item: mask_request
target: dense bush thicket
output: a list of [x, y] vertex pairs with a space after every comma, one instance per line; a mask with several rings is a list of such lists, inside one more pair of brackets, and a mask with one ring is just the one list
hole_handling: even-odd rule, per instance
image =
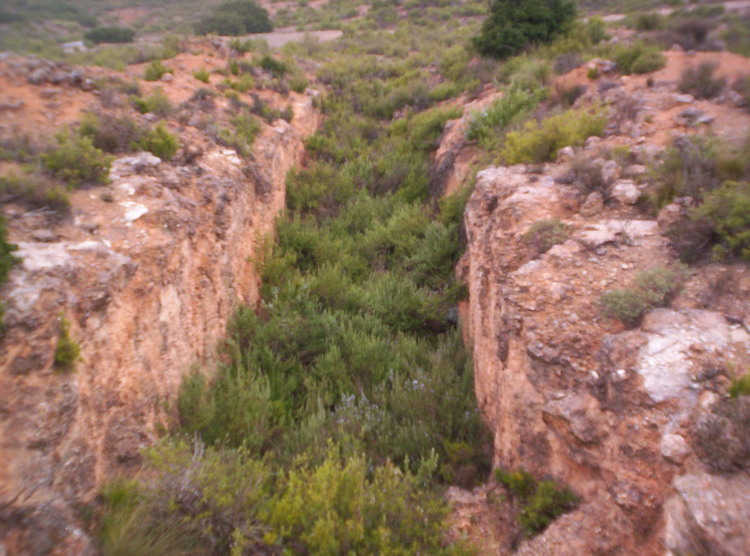
[[490, 7], [490, 13], [483, 24], [480, 34], [472, 40], [474, 45], [481, 55], [497, 58], [508, 58], [518, 53], [530, 45], [548, 42], [567, 28], [575, 19], [575, 7], [573, 3], [566, 0], [494, 0]]
[[95, 27], [89, 31], [84, 35], [85, 39], [97, 44], [104, 43], [132, 43], [135, 37], [135, 32], [133, 29], [122, 27]]
[[209, 15], [200, 20], [196, 26], [196, 31], [199, 35], [212, 33], [224, 36], [236, 36], [254, 33], [272, 32], [273, 26], [266, 10], [251, 0], [230, 0], [217, 5]]

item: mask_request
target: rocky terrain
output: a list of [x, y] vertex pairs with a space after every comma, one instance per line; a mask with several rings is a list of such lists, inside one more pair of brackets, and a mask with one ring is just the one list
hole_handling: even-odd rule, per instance
[[[483, 554], [562, 555], [750, 554], [750, 478], [739, 462], [750, 450], [733, 418], [750, 415], [747, 399], [729, 408], [727, 390], [733, 378], [750, 368], [750, 272], [746, 265], [711, 262], [683, 269], [667, 235], [670, 225], [685, 214], [693, 200], [679, 197], [656, 213], [645, 201], [653, 164], [677, 136], [716, 135], [733, 145], [748, 136], [750, 117], [741, 97], [727, 87], [712, 101], [679, 92], [677, 82], [685, 68], [709, 60], [728, 81], [750, 74], [749, 60], [726, 52], [696, 53], [674, 48], [663, 69], [641, 76], [622, 76], [611, 61], [597, 58], [553, 79], [552, 90], [584, 86], [573, 107], [606, 107], [608, 122], [602, 137], [591, 137], [581, 146], [561, 149], [554, 163], [481, 167], [464, 214], [465, 253], [455, 271], [469, 292], [459, 309], [465, 341], [473, 356], [477, 400], [492, 434], [492, 468], [525, 471], [570, 487], [581, 502], [534, 539], [523, 535], [514, 519], [519, 510], [493, 478], [475, 490], [448, 488], [453, 538], [468, 538]], [[238, 304], [256, 305], [259, 293], [258, 265], [285, 202], [286, 172], [304, 161], [304, 140], [320, 126], [313, 88], [300, 93], [262, 89], [236, 94], [243, 103], [291, 109], [291, 118], [264, 122], [249, 154], [219, 143], [210, 116], [227, 120], [237, 106], [226, 96], [211, 97], [209, 109], [195, 100], [196, 89], [215, 88], [231, 54], [222, 42], [201, 41], [167, 62], [175, 71], [142, 86], [146, 95], [159, 89], [178, 108], [165, 122], [182, 146], [171, 161], [140, 151], [116, 156], [106, 184], [73, 191], [69, 219], [8, 204], [3, 208], [19, 262], [3, 287], [6, 332], [0, 343], [0, 543], [0, 554], [95, 554], [86, 522], [103, 481], [117, 474], [134, 475], [140, 470], [142, 448], [157, 441], [175, 421], [174, 402], [183, 377], [196, 365], [212, 369], [230, 316]], [[6, 56], [0, 60], [0, 140], [50, 141], [55, 131], [78, 123], [86, 111], [123, 110], [141, 122], [154, 123], [154, 114], [136, 114], [122, 93], [114, 94], [101, 84], [140, 78], [148, 64], [132, 65], [123, 73], [69, 67], [32, 58]], [[474, 98], [446, 101], [463, 109], [464, 117], [447, 123], [432, 168], [433, 195], [448, 195], [466, 186], [489, 156], [465, 137], [471, 118], [504, 94], [489, 85]], [[649, 311], [632, 329], [601, 311], [601, 295], [630, 285], [644, 270], [672, 268], [683, 285], [665, 306]], [[54, 369], [55, 347], [66, 328], [81, 351], [74, 373]], [[565, 237], [543, 250], [528, 240], [535, 223], [558, 220]], [[582, 163], [595, 168], [603, 184], [589, 192], [576, 172]], [[0, 173], [21, 168], [21, 163], [4, 161]], [[193, 74], [199, 68], [211, 73], [202, 85]]]
[[[280, 119], [262, 128], [249, 159], [216, 143], [197, 127], [170, 122], [170, 127], [178, 133], [182, 147], [176, 158], [168, 162], [146, 152], [118, 157], [111, 166], [108, 185], [79, 190], [72, 194], [72, 217], [56, 224], [42, 211], [8, 210], [10, 234], [22, 262], [12, 273], [5, 290], [7, 331], [0, 347], [1, 384], [4, 392], [0, 406], [0, 499], [5, 553], [86, 554], [92, 549], [86, 535], [79, 529], [80, 509], [96, 495], [98, 484], [115, 470], [137, 469], [141, 447], [154, 441], [166, 427], [181, 378], [194, 364], [214, 358], [231, 313], [239, 303], [254, 304], [259, 282], [254, 268], [285, 200], [285, 175], [303, 156], [302, 140], [316, 129], [318, 119], [310, 96], [291, 93], [292, 123]], [[79, 118], [83, 110], [97, 107], [103, 95], [82, 72], [13, 56], [0, 63], [0, 72], [11, 85], [2, 92], [4, 138], [39, 126], [43, 132]], [[70, 336], [80, 345], [81, 357], [73, 374], [54, 370], [53, 356], [63, 318], [70, 323]], [[187, 54], [174, 65], [185, 70], [158, 84], [177, 103], [196, 88], [189, 73], [194, 55]], [[219, 57], [203, 53], [200, 62], [226, 63]]]
[[[603, 316], [598, 301], [604, 291], [629, 286], [638, 272], [677, 263], [664, 231], [683, 206], [673, 203], [652, 217], [635, 206], [649, 182], [646, 168], [671, 137], [708, 126], [713, 133], [738, 138], [750, 121], [731, 96], [700, 102], [677, 92], [674, 79], [682, 65], [703, 56], [669, 51], [669, 66], [648, 78], [606, 76], [607, 86], [591, 81], [576, 106], [604, 101], [611, 119], [604, 138], [591, 137], [582, 148], [563, 148], [555, 164], [495, 166], [480, 171], [465, 214], [468, 248], [457, 270], [471, 292], [462, 312], [473, 351], [477, 396], [494, 436], [494, 466], [512, 470], [522, 468], [567, 484], [583, 499], [578, 509], [560, 518], [545, 533], [520, 545], [519, 555], [638, 554], [747, 554], [750, 548], [746, 525], [750, 484], [746, 472], [712, 475], [721, 448], [705, 449], [697, 432], [725, 397], [729, 378], [750, 364], [750, 274], [744, 265], [710, 264], [692, 268], [683, 290], [668, 307], [651, 311], [635, 329], [625, 330], [620, 322]], [[498, 520], [487, 520], [484, 512], [496, 512], [497, 491], [484, 487], [472, 493], [453, 491], [460, 527], [504, 554], [510, 544], [487, 541], [512, 528]], [[522, 237], [536, 221], [558, 219], [570, 228], [566, 239], [539, 256]], [[597, 161], [604, 172], [606, 200], [599, 190], [585, 195], [570, 174], [575, 158]], [[634, 158], [626, 163], [604, 159], [613, 147], [627, 145]], [[724, 71], [748, 71], [746, 60], [737, 57]], [[580, 82], [584, 67], [560, 78]], [[453, 123], [454, 128], [464, 127], [466, 119]]]

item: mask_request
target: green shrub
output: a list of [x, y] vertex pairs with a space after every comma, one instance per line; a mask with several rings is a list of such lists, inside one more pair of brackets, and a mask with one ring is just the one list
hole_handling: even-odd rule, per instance
[[494, 0], [490, 6], [490, 13], [482, 26], [480, 34], [473, 39], [473, 45], [482, 55], [498, 58], [507, 58], [516, 54], [529, 45], [548, 42], [563, 31], [574, 20], [576, 11], [573, 3], [562, 0], [532, 0], [520, 3], [509, 0]]
[[549, 117], [539, 123], [535, 122], [527, 122], [523, 130], [509, 132], [506, 136], [504, 145], [501, 154], [507, 164], [544, 162], [554, 160], [558, 150], [566, 146], [575, 146], [580, 145], [590, 136], [603, 134], [607, 119], [599, 113], [590, 113], [584, 110], [572, 110], [564, 113]]
[[240, 93], [245, 93], [251, 89], [255, 86], [255, 81], [251, 75], [247, 74], [243, 74], [235, 81], [229, 80], [225, 80], [225, 83], [232, 89]]
[[271, 32], [273, 28], [267, 10], [250, 0], [228, 0], [213, 8], [212, 12], [200, 20], [195, 27], [197, 33], [202, 35], [213, 33], [224, 36], [238, 36], [253, 33]]
[[495, 471], [495, 476], [497, 481], [505, 485], [510, 491], [513, 496], [518, 498], [522, 501], [526, 501], [530, 499], [534, 493], [537, 487], [537, 481], [530, 473], [523, 469], [511, 472], [498, 468]]
[[640, 73], [647, 73], [664, 67], [666, 60], [657, 47], [647, 45], [641, 42], [637, 42], [631, 45], [623, 44], [617, 44], [613, 46], [607, 46], [600, 50], [602, 55], [610, 58], [616, 62], [618, 70], [623, 74]]
[[169, 99], [163, 92], [162, 87], [157, 87], [147, 98], [140, 98], [136, 96], [131, 96], [130, 100], [133, 106], [141, 113], [152, 113], [163, 118], [169, 116], [172, 112], [174, 107]]
[[233, 127], [233, 129], [222, 128], [219, 132], [217, 140], [222, 144], [236, 149], [241, 156], [249, 156], [252, 151], [252, 146], [256, 136], [261, 131], [262, 127], [257, 118], [247, 111], [243, 111], [230, 119], [230, 123]]
[[728, 392], [731, 398], [735, 399], [741, 396], [746, 396], [750, 395], [750, 374], [746, 374], [737, 378], [733, 378], [729, 387]]
[[544, 90], [539, 90], [535, 93], [528, 92], [519, 88], [512, 88], [499, 99], [495, 101], [486, 109], [473, 115], [467, 128], [466, 136], [469, 141], [477, 141], [485, 148], [489, 149], [498, 144], [504, 130], [512, 123], [522, 118], [542, 100]]
[[497, 480], [508, 488], [512, 496], [522, 502], [522, 507], [518, 517], [518, 522], [527, 534], [532, 536], [541, 532], [559, 516], [575, 508], [578, 503], [578, 497], [567, 488], [558, 486], [555, 482], [547, 480], [538, 481], [529, 473], [523, 469], [513, 472], [496, 469], [495, 474]]
[[144, 74], [144, 80], [149, 81], [156, 81], [160, 79], [165, 73], [169, 73], [173, 72], [173, 69], [166, 66], [159, 60], [154, 60], [147, 67]]
[[309, 82], [307, 78], [304, 74], [300, 73], [296, 73], [292, 75], [289, 81], [289, 86], [291, 90], [297, 93], [302, 94], [308, 88]]
[[59, 334], [54, 355], [54, 366], [58, 371], [71, 372], [75, 370], [75, 364], [80, 358], [80, 346], [74, 341], [70, 335], [70, 324], [68, 320], [60, 316], [59, 325]]
[[599, 191], [606, 200], [607, 194], [607, 184], [603, 175], [603, 165], [585, 154], [581, 153], [573, 158], [570, 167], [570, 172], [568, 179], [583, 195], [587, 195], [592, 192]]
[[193, 77], [198, 80], [206, 84], [210, 83], [210, 73], [206, 69], [202, 68], [193, 72]]
[[737, 256], [746, 261], [750, 261], [750, 182], [725, 182], [720, 188], [707, 195], [703, 204], [699, 209], [699, 213], [710, 220], [718, 242], [714, 249], [715, 254], [720, 257], [731, 255]]
[[660, 159], [654, 166], [653, 173], [656, 182], [650, 193], [653, 201], [660, 207], [668, 203], [675, 197], [689, 196], [701, 200], [705, 194], [719, 186], [720, 182], [720, 176], [716, 142], [708, 138], [697, 136], [684, 136], [675, 139], [670, 147], [665, 150]]
[[704, 61], [696, 67], [689, 67], [683, 70], [678, 86], [681, 93], [689, 93], [699, 99], [710, 99], [716, 97], [722, 92], [726, 85], [726, 79], [722, 78], [715, 79], [713, 75], [718, 65], [716, 62], [708, 61]]
[[93, 42], [97, 44], [104, 43], [132, 43], [135, 37], [135, 32], [132, 28], [114, 27], [96, 27], [85, 33], [84, 38], [89, 41]]
[[541, 481], [536, 488], [534, 495], [524, 507], [519, 517], [519, 522], [528, 535], [535, 535], [545, 530], [557, 517], [577, 506], [578, 500], [574, 493], [568, 489], [557, 485], [551, 481]]
[[664, 16], [663, 16], [657, 12], [646, 12], [638, 15], [630, 21], [626, 22], [633, 28], [639, 31], [654, 31], [663, 29], [665, 25]]
[[521, 237], [522, 241], [532, 250], [535, 255], [541, 255], [557, 244], [563, 243], [570, 235], [571, 227], [556, 219], [544, 220], [535, 222]]
[[619, 320], [631, 327], [637, 325], [643, 315], [654, 308], [666, 306], [674, 295], [681, 289], [686, 277], [685, 269], [681, 268], [672, 269], [664, 267], [656, 267], [636, 274], [633, 287], [607, 291], [601, 296], [600, 305], [605, 315]]
[[285, 75], [289, 70], [287, 66], [284, 62], [277, 60], [269, 55], [264, 55], [261, 59], [259, 63], [260, 67], [265, 70], [268, 71], [277, 77], [281, 77]]
[[420, 477], [404, 473], [388, 463], [374, 470], [369, 479], [366, 460], [356, 455], [343, 461], [338, 454], [329, 452], [324, 462], [318, 466], [303, 466], [290, 472], [284, 491], [271, 507], [270, 522], [284, 540], [300, 542], [304, 551], [314, 554], [341, 554], [444, 553], [441, 536], [445, 508], [432, 494], [419, 489]]
[[723, 398], [711, 406], [710, 411], [703, 412], [697, 417], [692, 437], [694, 451], [699, 458], [713, 473], [732, 474], [750, 469], [750, 397], [744, 393], [747, 389], [747, 383], [744, 379], [741, 384], [731, 385], [733, 397]]
[[600, 303], [603, 311], [605, 315], [620, 320], [629, 326], [635, 326], [650, 307], [642, 295], [637, 290], [631, 289], [617, 289], [607, 291], [601, 296]]
[[503, 81], [508, 84], [508, 90], [519, 89], [525, 91], [539, 97], [542, 101], [545, 96], [542, 89], [547, 86], [551, 76], [551, 66], [548, 60], [541, 58], [528, 56], [524, 54], [513, 58], [507, 61], [504, 65], [501, 71]]
[[638, 58], [636, 58], [633, 62], [630, 69], [633, 74], [642, 74], [654, 72], [665, 67], [666, 63], [666, 58], [660, 52], [652, 51], [642, 53]]
[[12, 255], [13, 251], [17, 250], [17, 245], [9, 242], [7, 232], [4, 216], [0, 215], [0, 285], [4, 284], [12, 267], [21, 260]]
[[0, 195], [4, 202], [12, 202], [19, 203], [31, 209], [46, 208], [61, 214], [66, 213], [70, 207], [70, 198], [64, 186], [46, 176], [32, 175], [25, 175], [19, 176], [9, 175], [0, 177]]
[[192, 554], [229, 554], [231, 550], [248, 553], [264, 552], [270, 547], [262, 540], [269, 527], [260, 522], [259, 513], [267, 507], [271, 493], [271, 471], [264, 462], [250, 458], [246, 452], [207, 448], [201, 445], [190, 446], [178, 440], [160, 445], [145, 452], [147, 467], [154, 481], [140, 483], [119, 479], [105, 485], [102, 493], [104, 514], [98, 531], [99, 542], [103, 553], [110, 556], [121, 555], [145, 556], [157, 554], [169, 556]]
[[109, 153], [122, 153], [130, 151], [133, 143], [140, 141], [145, 132], [133, 119], [125, 115], [119, 116], [109, 113], [99, 115], [92, 113], [85, 113], [77, 130], [80, 136], [91, 138], [93, 146]]
[[150, 131], [137, 143], [137, 147], [143, 150], [150, 152], [163, 160], [170, 160], [176, 153], [180, 146], [179, 140], [176, 136], [169, 133], [164, 124], [160, 122], [157, 126]]
[[56, 135], [57, 147], [41, 155], [42, 165], [53, 175], [63, 180], [72, 188], [91, 183], [105, 183], [107, 179], [113, 158], [94, 146], [91, 138], [84, 136], [74, 136], [64, 131]]

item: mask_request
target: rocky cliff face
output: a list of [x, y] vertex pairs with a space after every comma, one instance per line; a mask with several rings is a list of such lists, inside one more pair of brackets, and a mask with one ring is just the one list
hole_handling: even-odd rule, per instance
[[[603, 317], [598, 300], [605, 291], [630, 285], [638, 271], [676, 263], [661, 226], [681, 207], [668, 206], [657, 221], [632, 206], [645, 187], [644, 165], [659, 151], [670, 120], [644, 118], [648, 111], [691, 100], [676, 98], [668, 82], [649, 90], [617, 80], [604, 95], [612, 118], [605, 141], [593, 137], [580, 150], [565, 149], [556, 164], [488, 168], [480, 172], [465, 214], [468, 247], [457, 271], [469, 288], [469, 299], [462, 312], [474, 359], [477, 398], [494, 435], [494, 465], [513, 470], [520, 468], [568, 484], [583, 499], [578, 509], [558, 519], [544, 534], [522, 544], [518, 553], [532, 555], [628, 554], [748, 554], [750, 538], [745, 527], [750, 495], [746, 474], [711, 475], [712, 451], [700, 445], [707, 439], [696, 432], [702, 419], [711, 419], [724, 398], [732, 369], [747, 370], [750, 351], [750, 274], [745, 266], [710, 265], [693, 269], [684, 289], [669, 307], [649, 312], [637, 329], [625, 330], [620, 322]], [[607, 204], [599, 192], [586, 196], [569, 177], [572, 156], [600, 162], [606, 184]], [[522, 237], [535, 222], [555, 218], [570, 227], [567, 239], [540, 255]], [[628, 145], [637, 159], [625, 165], [600, 158], [606, 147]], [[636, 106], [632, 121], [623, 127], [615, 121], [620, 106]], [[704, 104], [700, 110], [734, 112], [739, 120], [746, 117], [734, 106]], [[588, 97], [602, 99], [595, 90]]]
[[[166, 163], [147, 153], [117, 159], [112, 168], [106, 196], [97, 188], [74, 193], [72, 220], [50, 229], [41, 229], [43, 214], [17, 213], [10, 223], [11, 239], [20, 246], [16, 254], [24, 260], [12, 272], [7, 288], [6, 334], [0, 347], [0, 462], [0, 552], [14, 554], [84, 554], [92, 551], [90, 541], [78, 527], [82, 507], [93, 499], [102, 480], [112, 472], [136, 468], [142, 447], [154, 441], [168, 421], [182, 377], [193, 366], [213, 359], [230, 315], [239, 303], [255, 303], [257, 295], [256, 261], [280, 211], [284, 208], [286, 175], [303, 154], [303, 138], [317, 127], [317, 117], [310, 96], [293, 95], [294, 118], [290, 124], [280, 119], [264, 129], [255, 142], [251, 159], [242, 159], [232, 150], [218, 146], [196, 129], [185, 125], [180, 130], [183, 149], [180, 162]], [[56, 372], [52, 362], [63, 318], [70, 322], [70, 335], [82, 350], [75, 372]]]

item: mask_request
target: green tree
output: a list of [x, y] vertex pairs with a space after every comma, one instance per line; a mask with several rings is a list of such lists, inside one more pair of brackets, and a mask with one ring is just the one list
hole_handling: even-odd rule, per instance
[[483, 24], [480, 34], [473, 39], [473, 45], [482, 55], [497, 58], [506, 58], [514, 55], [524, 49], [527, 45], [548, 42], [563, 30], [574, 20], [576, 12], [574, 4], [567, 0], [494, 0], [490, 8], [490, 14]]
[[219, 5], [209, 14], [198, 22], [196, 26], [196, 33], [201, 34], [215, 33], [224, 36], [236, 36], [253, 33], [270, 32], [273, 28], [267, 10], [250, 0], [229, 0]]

